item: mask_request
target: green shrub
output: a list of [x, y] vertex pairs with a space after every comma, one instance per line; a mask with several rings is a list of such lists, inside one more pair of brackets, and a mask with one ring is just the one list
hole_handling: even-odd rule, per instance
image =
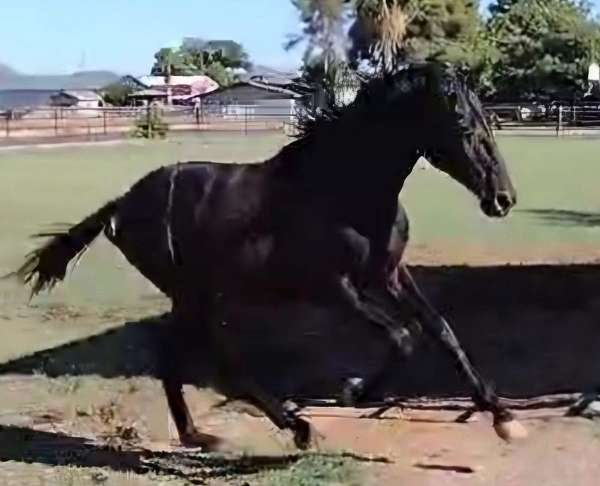
[[165, 138], [168, 131], [168, 125], [163, 120], [159, 108], [155, 106], [150, 106], [146, 113], [136, 119], [135, 126], [132, 135], [135, 138], [144, 138], [148, 139], [159, 138]]

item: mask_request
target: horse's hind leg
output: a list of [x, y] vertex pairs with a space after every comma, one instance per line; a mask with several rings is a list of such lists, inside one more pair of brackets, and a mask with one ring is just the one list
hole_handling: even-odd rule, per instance
[[[228, 381], [233, 384], [239, 395], [264, 413], [275, 426], [281, 430], [289, 429], [293, 433], [295, 445], [300, 449], [307, 449], [316, 437], [314, 430], [310, 423], [298, 416], [295, 410], [286, 409], [280, 400], [271, 395], [262, 387], [246, 371], [246, 365], [240, 361], [239, 355], [234, 348], [229, 336], [218, 335], [214, 341], [219, 344], [218, 351], [222, 352], [221, 369]], [[218, 334], [223, 331], [216, 325], [214, 331]]]
[[286, 410], [282, 403], [267, 393], [252, 380], [246, 379], [243, 385], [243, 394], [245, 399], [264, 412], [274, 425], [282, 430], [289, 429], [293, 432], [294, 442], [299, 449], [306, 449], [310, 447], [315, 437], [315, 433], [310, 423], [300, 417], [297, 416], [295, 410]]
[[181, 444], [186, 447], [199, 447], [207, 451], [218, 450], [222, 442], [218, 437], [200, 432], [196, 427], [183, 395], [182, 360], [187, 343], [194, 340], [189, 339], [190, 325], [187, 320], [189, 316], [182, 315], [174, 306], [172, 320], [165, 330], [167, 334], [161, 345], [159, 356], [159, 365], [162, 382], [171, 415], [176, 426]]

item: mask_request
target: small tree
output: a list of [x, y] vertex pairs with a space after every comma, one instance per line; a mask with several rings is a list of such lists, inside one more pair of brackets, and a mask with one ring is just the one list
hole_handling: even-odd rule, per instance
[[145, 114], [136, 119], [135, 126], [131, 136], [138, 138], [142, 138], [151, 139], [158, 138], [165, 139], [168, 131], [168, 126], [162, 119], [159, 106], [153, 105], [149, 105]]
[[109, 85], [102, 89], [102, 95], [105, 102], [113, 106], [127, 106], [129, 103], [129, 95], [136, 91], [133, 87], [125, 84], [119, 83], [114, 83]]

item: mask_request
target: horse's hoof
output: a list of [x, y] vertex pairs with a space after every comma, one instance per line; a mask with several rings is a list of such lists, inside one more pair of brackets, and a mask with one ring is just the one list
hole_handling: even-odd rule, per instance
[[525, 439], [529, 435], [526, 429], [518, 420], [513, 419], [506, 421], [501, 421], [494, 424], [494, 428], [497, 435], [502, 439], [508, 442]]
[[476, 420], [475, 413], [478, 411], [472, 407], [459, 415], [455, 420], [456, 423], [466, 423], [469, 421], [474, 421]]
[[340, 399], [341, 404], [346, 407], [352, 407], [356, 406], [359, 400], [364, 392], [364, 379], [357, 377], [351, 377], [346, 380]]
[[306, 450], [312, 447], [319, 448], [319, 441], [322, 437], [314, 427], [314, 426], [304, 419], [298, 418], [294, 427], [294, 442], [297, 448], [301, 450]]
[[201, 433], [196, 431], [196, 432], [187, 433], [180, 436], [180, 445], [186, 448], [197, 448], [202, 450], [202, 452], [220, 452], [224, 450], [225, 444], [224, 440], [214, 435]]

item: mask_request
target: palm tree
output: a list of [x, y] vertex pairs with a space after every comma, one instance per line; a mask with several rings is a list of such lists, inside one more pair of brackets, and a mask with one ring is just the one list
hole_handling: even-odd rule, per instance
[[323, 63], [326, 73], [335, 62], [345, 58], [346, 45], [347, 41], [344, 31], [344, 26], [349, 10], [346, 0], [291, 0], [298, 10], [304, 26], [302, 34], [292, 35], [286, 45], [286, 49], [291, 49], [304, 41], [308, 42], [304, 57], [304, 64], [309, 65], [317, 63]]
[[421, 11], [418, 0], [401, 1], [397, 0], [354, 0], [356, 11], [356, 18], [350, 30], [350, 35], [353, 40], [353, 49], [351, 53], [351, 61], [357, 61], [363, 58], [368, 58], [381, 68], [387, 70], [392, 69], [398, 61], [402, 59], [405, 48], [408, 26], [420, 15]]
[[[422, 15], [424, 0], [291, 0], [299, 12], [304, 26], [302, 34], [291, 37], [286, 46], [289, 49], [304, 41], [308, 43], [304, 60], [305, 64], [309, 64], [316, 59], [320, 60], [328, 71], [329, 67], [341, 60], [346, 60], [346, 50], [352, 65], [363, 59], [368, 59], [382, 69], [390, 69], [402, 58], [405, 51], [408, 26], [416, 19]], [[344, 30], [352, 18], [352, 24], [349, 32], [351, 42], [350, 46]]]
[[164, 76], [167, 94], [167, 104], [172, 104], [172, 98], [171, 85], [172, 77], [176, 72], [185, 71], [184, 63], [180, 53], [172, 48], [162, 48], [155, 55], [156, 60], [151, 73]]

